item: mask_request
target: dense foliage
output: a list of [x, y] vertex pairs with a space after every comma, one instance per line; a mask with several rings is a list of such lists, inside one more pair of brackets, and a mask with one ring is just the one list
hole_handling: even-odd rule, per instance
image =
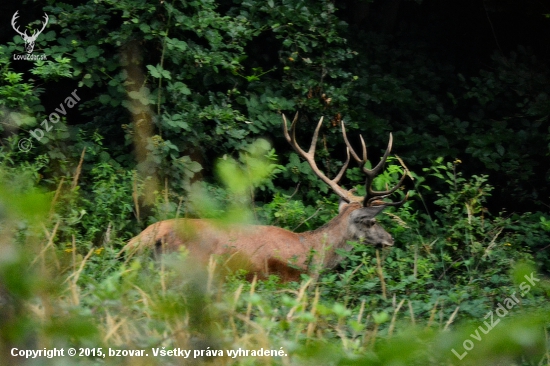
[[[254, 1], [100, 1], [24, 1], [19, 24], [37, 28], [45, 11], [50, 23], [36, 41], [34, 53], [47, 55], [47, 60], [27, 61], [12, 58], [24, 53], [23, 40], [9, 28], [0, 36], [0, 253], [0, 353], [9, 354], [11, 348], [96, 347], [124, 349], [174, 348], [195, 349], [284, 349], [286, 356], [272, 358], [218, 358], [222, 364], [447, 364], [451, 363], [531, 365], [549, 361], [545, 334], [548, 323], [548, 247], [550, 243], [549, 187], [550, 175], [550, 69], [543, 53], [520, 45], [487, 53], [485, 65], [459, 65], [428, 42], [410, 41], [422, 31], [389, 32], [395, 20], [382, 2], [282, 0]], [[409, 201], [398, 210], [389, 210], [379, 219], [397, 240], [394, 249], [382, 251], [357, 243], [337, 270], [293, 284], [280, 284], [276, 278], [250, 283], [238, 272], [221, 283], [209, 272], [194, 268], [181, 252], [158, 262], [146, 257], [127, 262], [116, 255], [124, 243], [148, 224], [165, 218], [196, 216], [269, 223], [295, 231], [311, 230], [329, 221], [337, 212], [336, 198], [283, 139], [280, 114], [292, 117], [299, 111], [298, 140], [305, 147], [320, 116], [324, 116], [317, 156], [318, 165], [333, 177], [346, 159], [339, 123], [344, 120], [352, 145], [359, 145], [359, 133], [365, 138], [374, 164], [392, 132], [397, 155], [375, 183], [379, 189], [396, 181], [402, 171], [401, 159], [409, 170]], [[498, 305], [520, 289], [530, 274], [540, 279], [495, 330], [483, 337], [463, 362], [450, 351], [455, 348], [462, 355], [464, 342]], [[343, 184], [365, 192], [359, 167], [347, 171]], [[115, 358], [80, 357], [80, 364], [121, 364]], [[167, 358], [143, 358], [140, 364], [180, 364], [184, 361]], [[432, 9], [430, 3], [402, 1], [402, 6]], [[373, 26], [363, 26], [361, 14], [370, 14]], [[1, 5], [10, 18], [17, 9], [12, 5]], [[486, 16], [497, 12], [484, 1]], [[34, 364], [59, 364], [45, 358]], [[539, 9], [528, 0], [524, 9]], [[501, 12], [514, 7], [504, 3]]]

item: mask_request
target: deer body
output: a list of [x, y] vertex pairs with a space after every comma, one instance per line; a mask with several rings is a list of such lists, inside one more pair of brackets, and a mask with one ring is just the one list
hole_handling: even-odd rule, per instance
[[[283, 114], [283, 130], [286, 139], [299, 155], [307, 161], [316, 175], [332, 189], [341, 199], [339, 214], [329, 222], [317, 230], [301, 233], [294, 233], [284, 229], [272, 226], [250, 225], [234, 225], [227, 227], [217, 225], [214, 221], [199, 219], [177, 219], [162, 221], [148, 227], [125, 246], [123, 251], [130, 252], [140, 251], [145, 248], [151, 248], [158, 252], [174, 251], [182, 246], [186, 247], [191, 257], [207, 262], [212, 255], [222, 257], [224, 265], [232, 269], [245, 269], [252, 273], [264, 276], [271, 273], [279, 274], [283, 280], [296, 280], [302, 272], [336, 267], [342, 258], [337, 254], [336, 249], [351, 249], [349, 241], [361, 242], [372, 245], [393, 246], [393, 238], [376, 221], [374, 217], [387, 207], [401, 205], [408, 197], [398, 202], [384, 202], [384, 198], [394, 193], [403, 182], [405, 174], [394, 188], [383, 191], [374, 191], [371, 186], [375, 177], [382, 172], [386, 160], [391, 150], [392, 138], [391, 133], [387, 149], [379, 163], [372, 169], [366, 169], [367, 155], [366, 146], [361, 136], [362, 147], [361, 156], [354, 151], [347, 138], [343, 121], [341, 124], [343, 137], [347, 147], [347, 158], [336, 178], [330, 179], [317, 167], [314, 157], [318, 135], [323, 119], [321, 118], [315, 130], [309, 150], [305, 151], [297, 144], [295, 133], [297, 114], [288, 133], [287, 122]], [[338, 184], [350, 162], [350, 155], [359, 163], [366, 178], [365, 185], [366, 195], [362, 197], [353, 195], [355, 190], [347, 190]]]
[[124, 250], [132, 252], [148, 248], [159, 250], [174, 251], [185, 245], [191, 257], [207, 263], [211, 255], [225, 257], [227, 267], [236, 269], [241, 268], [263, 276], [273, 273], [279, 274], [283, 280], [297, 280], [300, 274], [311, 269], [334, 268], [343, 259], [336, 253], [336, 249], [350, 250], [351, 246], [347, 241], [366, 242], [374, 245], [393, 246], [393, 238], [373, 219], [381, 208], [361, 207], [360, 203], [341, 204], [340, 214], [317, 230], [300, 233], [294, 233], [276, 226], [252, 225], [235, 225], [225, 228], [210, 220], [196, 219], [175, 219], [162, 221], [151, 225], [128, 243]]

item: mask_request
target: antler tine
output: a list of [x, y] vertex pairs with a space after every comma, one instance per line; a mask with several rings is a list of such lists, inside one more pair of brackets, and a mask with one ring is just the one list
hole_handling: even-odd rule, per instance
[[41, 30], [40, 29], [39, 33], [43, 33], [42, 32], [45, 28], [48, 22], [49, 18], [47, 14], [45, 13], [44, 17], [42, 17], [46, 19], [45, 20], [43, 23], [43, 26]]
[[297, 145], [295, 137], [295, 124], [298, 118], [298, 113], [296, 113], [291, 125], [291, 135], [289, 135], [287, 124], [286, 116], [284, 114], [282, 115], [283, 119], [283, 129], [284, 135], [286, 139], [293, 148], [301, 155], [302, 155], [306, 153]]
[[339, 186], [338, 183], [348, 166], [350, 159], [350, 153], [348, 148], [347, 152], [347, 159], [343, 166], [335, 178], [333, 179], [328, 178], [317, 166], [314, 157], [319, 132], [323, 121], [323, 117], [321, 117], [314, 132], [310, 146], [310, 147], [307, 153], [298, 145], [295, 135], [295, 130], [298, 119], [298, 114], [297, 112], [291, 126], [290, 134], [289, 134], [285, 115], [283, 113], [283, 130], [285, 138], [298, 154], [302, 156], [308, 163], [316, 175], [332, 189], [337, 194], [343, 199], [348, 202], [350, 202], [350, 192]]
[[[393, 137], [391, 133], [390, 134], [388, 146], [383, 156], [378, 164], [374, 168], [369, 170], [363, 166], [363, 172], [365, 173], [366, 177], [365, 185], [367, 193], [363, 202], [363, 206], [370, 206], [373, 202], [373, 201], [382, 199], [390, 195], [396, 191], [402, 184], [407, 175], [405, 171], [397, 184], [393, 188], [383, 191], [374, 191], [372, 188], [372, 183], [375, 177], [380, 174], [391, 151], [393, 143]], [[406, 201], [408, 197], [408, 192], [407, 195], [402, 201], [389, 203], [385, 202], [384, 205], [387, 206], [398, 206], [402, 204]]]
[[362, 136], [360, 134], [360, 138], [362, 146], [362, 153], [363, 157], [361, 160], [359, 157], [356, 153], [351, 145], [348, 140], [345, 128], [344, 122], [342, 119], [341, 124], [342, 132], [345, 143], [348, 149], [351, 153], [355, 160], [359, 163], [361, 167], [363, 167], [367, 160], [367, 155], [366, 146]]
[[389, 155], [391, 151], [393, 142], [393, 137], [391, 133], [390, 133], [388, 146], [383, 156], [379, 162], [374, 168], [369, 170], [363, 166], [362, 168], [364, 173], [372, 180], [378, 175], [379, 175], [381, 170], [382, 170]]
[[386, 206], [400, 206], [408, 200], [409, 192], [407, 192], [405, 198], [397, 202], [384, 202], [383, 205]]
[[[389, 196], [397, 190], [402, 184], [407, 176], [406, 171], [400, 179], [400, 181], [391, 189], [384, 191], [373, 191], [370, 185], [368, 186], [367, 191], [367, 197], [364, 202], [366, 202], [366, 206], [369, 206], [373, 201], [382, 199]], [[396, 206], [401, 204], [406, 201], [406, 198], [398, 204], [390, 204], [384, 203], [387, 205], [392, 206]], [[369, 177], [366, 181], [368, 182]], [[368, 183], [369, 185], [372, 181]]]
[[[324, 117], [325, 116], [322, 116], [319, 121], [314, 131], [314, 132], [308, 153], [310, 155], [313, 157], [315, 153], [318, 136]], [[295, 127], [297, 122], [297, 118], [293, 123], [292, 128], [293, 134], [294, 136]]]
[[341, 169], [337, 175], [333, 180], [336, 182], [337, 182], [341, 179], [347, 168], [349, 164], [350, 160], [350, 152], [349, 148], [346, 149], [347, 157], [347, 158]]

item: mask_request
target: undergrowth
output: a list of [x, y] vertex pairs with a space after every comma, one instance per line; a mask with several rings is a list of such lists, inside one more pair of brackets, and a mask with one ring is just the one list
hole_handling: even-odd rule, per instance
[[[397, 238], [394, 248], [382, 250], [355, 242], [353, 251], [340, 253], [346, 258], [337, 270], [324, 273], [316, 280], [304, 274], [300, 283], [281, 283], [275, 275], [263, 280], [244, 281], [245, 273], [236, 272], [222, 280], [215, 274], [218, 263], [213, 259], [207, 269], [199, 266], [182, 251], [155, 260], [146, 256], [128, 260], [118, 257], [118, 251], [125, 242], [128, 217], [131, 213], [132, 174], [113, 179], [116, 171], [105, 166], [92, 182], [92, 196], [86, 196], [71, 185], [57, 195], [38, 192], [33, 186], [33, 165], [26, 168], [26, 176], [4, 164], [1, 194], [0, 285], [0, 342], [7, 364], [51, 365], [68, 364], [91, 365], [173, 365], [210, 363], [224, 365], [444, 365], [455, 364], [536, 365], [549, 363], [546, 330], [549, 319], [547, 301], [550, 284], [536, 268], [542, 259], [535, 251], [549, 235], [543, 214], [501, 214], [493, 216], [482, 207], [491, 190], [483, 176], [464, 178], [457, 171], [457, 164], [438, 161], [426, 173], [436, 175], [447, 183], [448, 191], [440, 193], [429, 213], [415, 208], [426, 188], [416, 176], [416, 200], [381, 217], [382, 224]], [[334, 206], [317, 210], [279, 195], [262, 209], [264, 219], [292, 229], [315, 227], [333, 213]], [[14, 349], [49, 349], [56, 348], [94, 349], [93, 354], [72, 357], [27, 359], [9, 356]], [[520, 299], [500, 318], [497, 308], [513, 295]], [[143, 357], [109, 355], [110, 350], [143, 350]], [[75, 221], [74, 214], [93, 202], [103, 209], [93, 212], [92, 205]], [[191, 352], [186, 356], [168, 356], [161, 352], [176, 350]], [[500, 322], [486, 333], [489, 313]], [[16, 187], [5, 184], [16, 177], [26, 183]], [[527, 278], [537, 279], [525, 292]], [[94, 226], [101, 235], [89, 230], [88, 224]], [[54, 209], [65, 203], [64, 210]]]

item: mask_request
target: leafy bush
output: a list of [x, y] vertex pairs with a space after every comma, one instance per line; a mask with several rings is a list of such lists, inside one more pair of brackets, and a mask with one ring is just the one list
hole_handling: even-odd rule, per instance
[[[393, 364], [398, 361], [408, 364], [430, 364], [459, 363], [452, 349], [463, 355], [465, 341], [487, 313], [518, 289], [525, 273], [533, 273], [533, 267], [517, 261], [530, 259], [523, 251], [505, 245], [516, 237], [512, 231], [497, 237], [486, 234], [502, 227], [503, 221], [492, 219], [478, 205], [491, 190], [482, 177], [462, 178], [453, 164], [440, 161], [429, 170], [449, 185], [449, 192], [440, 192], [440, 204], [445, 208], [430, 227], [425, 228], [410, 220], [409, 209], [390, 212], [382, 221], [391, 231], [400, 230], [395, 249], [379, 253], [376, 248], [357, 244], [355, 251], [344, 253], [346, 260], [339, 272], [325, 274], [318, 284], [306, 276], [301, 283], [280, 284], [275, 276], [263, 281], [244, 282], [242, 273], [234, 273], [223, 285], [213, 276], [215, 260], [208, 269], [199, 267], [183, 253], [174, 253], [157, 261], [144, 257], [125, 262], [117, 258], [116, 244], [121, 240], [113, 236], [112, 242], [90, 248], [86, 240], [73, 236], [70, 247], [58, 240], [59, 222], [52, 221], [46, 235], [29, 229], [40, 224], [25, 211], [45, 221], [50, 206], [44, 196], [21, 193], [14, 205], [4, 206], [5, 225], [1, 248], [16, 254], [0, 261], [0, 311], [5, 315], [0, 333], [4, 353], [33, 340], [56, 347], [91, 347], [106, 354], [111, 349], [142, 349], [150, 364], [178, 364], [180, 360], [164, 356], [153, 356], [153, 352], [176, 348], [192, 351], [201, 362], [219, 360], [232, 365], [265, 361], [264, 356], [250, 356], [252, 350], [273, 350], [278, 355], [269, 359], [272, 364]], [[544, 334], [540, 330], [548, 317], [528, 310], [545, 306], [549, 284], [543, 279], [521, 299], [524, 310], [514, 309], [496, 331], [484, 335], [472, 352], [467, 351], [464, 362], [490, 364], [522, 358], [526, 364], [545, 357]], [[98, 204], [109, 206], [121, 201], [118, 195], [132, 181], [113, 182], [113, 168], [98, 166], [101, 170], [92, 182], [98, 195]], [[120, 364], [121, 358], [93, 356], [72, 358], [83, 364]], [[279, 196], [266, 210], [276, 216], [275, 208], [290, 205], [296, 211], [303, 207]], [[124, 205], [119, 205], [122, 211], [99, 212], [92, 225], [124, 213]], [[25, 242], [25, 246], [17, 245], [14, 234], [26, 219], [29, 230], [17, 240]], [[67, 212], [77, 210], [88, 201], [71, 200]], [[61, 224], [66, 232], [82, 223], [67, 221]], [[449, 332], [451, 323], [457, 320], [464, 324]], [[502, 334], [531, 334], [527, 337], [507, 337]], [[43, 358], [41, 364], [48, 365], [58, 361]], [[239, 348], [250, 355], [229, 353]], [[212, 350], [222, 351], [223, 356], [212, 356]], [[239, 186], [248, 195], [246, 186], [258, 179]], [[14, 216], [18, 206], [28, 209]], [[3, 194], [0, 202], [8, 202], [9, 195]], [[8, 169], [5, 173], [17, 177], [17, 173]], [[30, 192], [33, 179], [24, 190]], [[461, 241], [458, 232], [466, 232]], [[403, 352], [390, 352], [397, 347]], [[438, 225], [439, 220], [449, 226]]]
[[[321, 279], [330, 295], [352, 305], [365, 301], [377, 307], [383, 304], [395, 306], [395, 297], [408, 297], [415, 312], [430, 309], [439, 303], [454, 304], [462, 309], [456, 319], [479, 318], [493, 307], [498, 298], [507, 296], [513, 292], [513, 283], [509, 273], [517, 263], [534, 263], [533, 253], [525, 243], [523, 234], [517, 231], [517, 224], [512, 217], [492, 216], [483, 205], [493, 188], [487, 184], [487, 177], [475, 176], [466, 180], [458, 170], [458, 161], [444, 164], [443, 159], [438, 159], [433, 166], [424, 170], [444, 182], [447, 191], [437, 193], [440, 199], [433, 203], [439, 207], [433, 218], [426, 214], [410, 217], [407, 209], [395, 214], [380, 215], [385, 226], [396, 238], [396, 247], [380, 252], [371, 246], [356, 244], [354, 251], [340, 253], [346, 258], [340, 273], [330, 273]], [[547, 242], [547, 229], [540, 224], [529, 226], [531, 236], [537, 244]], [[443, 311], [449, 318], [456, 308], [448, 306]], [[419, 192], [431, 189], [420, 183]], [[530, 220], [530, 214], [524, 214], [525, 218]], [[535, 257], [543, 258], [538, 252]], [[517, 221], [523, 218], [513, 217]]]

